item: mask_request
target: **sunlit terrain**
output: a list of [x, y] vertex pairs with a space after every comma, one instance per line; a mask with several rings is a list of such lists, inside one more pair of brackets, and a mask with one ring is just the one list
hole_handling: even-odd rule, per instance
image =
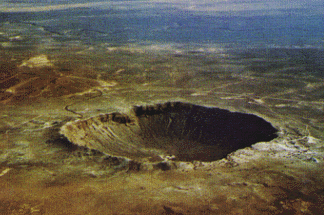
[[0, 25], [0, 214], [272, 214], [321, 214], [324, 208], [324, 36], [322, 9], [318, 0], [306, 7], [298, 1], [293, 5], [281, 5], [272, 0], [267, 6], [260, 3], [209, 1], [203, 3], [152, 1], [151, 3], [75, 1], [68, 5], [64, 0], [52, 5], [39, 0], [33, 5], [20, 0], [15, 3], [1, 2]]

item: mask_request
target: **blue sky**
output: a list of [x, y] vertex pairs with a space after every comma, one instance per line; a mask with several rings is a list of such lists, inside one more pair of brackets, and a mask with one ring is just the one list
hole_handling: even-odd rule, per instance
[[197, 12], [211, 13], [218, 12], [242, 12], [247, 11], [256, 12], [260, 14], [275, 13], [275, 11], [283, 10], [300, 9], [308, 12], [312, 14], [320, 14], [324, 12], [324, 0], [142, 0], [134, 0], [130, 1], [120, 0], [44, 0], [0, 0], [0, 12], [36, 11], [53, 10], [82, 7], [91, 7], [108, 8], [127, 9], [164, 8], [172, 8]]

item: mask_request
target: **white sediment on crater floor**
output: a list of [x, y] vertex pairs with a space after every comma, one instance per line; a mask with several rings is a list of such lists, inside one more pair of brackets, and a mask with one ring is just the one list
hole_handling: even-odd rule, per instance
[[7, 48], [12, 46], [12, 43], [8, 42], [3, 42], [1, 43], [0, 43], [3, 48]]
[[52, 67], [53, 65], [53, 64], [48, 58], [45, 54], [44, 54], [34, 57], [31, 58], [26, 61], [22, 61], [24, 62], [19, 66], [21, 67], [26, 66], [30, 68], [39, 67], [46, 67], [44, 66]]

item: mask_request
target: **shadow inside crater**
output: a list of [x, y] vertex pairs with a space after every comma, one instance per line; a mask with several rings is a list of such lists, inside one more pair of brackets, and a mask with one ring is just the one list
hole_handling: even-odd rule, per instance
[[135, 116], [137, 116], [143, 138], [148, 146], [153, 142], [157, 142], [162, 145], [170, 145], [169, 149], [170, 154], [175, 155], [177, 160], [183, 160], [188, 161], [192, 160], [209, 161], [214, 161], [226, 157], [226, 155], [238, 149], [244, 148], [261, 141], [269, 141], [277, 137], [276, 133], [277, 131], [270, 123], [259, 117], [254, 115], [228, 111], [223, 109], [206, 107], [183, 103], [176, 102], [144, 107], [134, 107]]
[[244, 148], [261, 141], [269, 141], [277, 137], [276, 130], [270, 123], [255, 115], [236, 112], [231, 112], [227, 110], [217, 108], [205, 107], [186, 103], [176, 102], [163, 103], [149, 106], [135, 106], [132, 110], [132, 114], [128, 115], [117, 113], [106, 114], [84, 120], [72, 122], [65, 125], [61, 128], [61, 133], [67, 137], [70, 141], [78, 145], [84, 146], [98, 150], [112, 156], [125, 157], [136, 160], [146, 160], [153, 161], [157, 157], [162, 157], [173, 155], [176, 160], [185, 161], [191, 161], [195, 160], [204, 161], [213, 161], [224, 158], [228, 154], [239, 149]]

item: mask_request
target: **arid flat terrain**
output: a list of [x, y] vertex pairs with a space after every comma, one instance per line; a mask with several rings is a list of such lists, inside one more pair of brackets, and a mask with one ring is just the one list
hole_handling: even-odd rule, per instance
[[0, 214], [199, 214], [321, 214], [324, 209], [324, 108], [323, 50], [319, 48], [284, 47], [237, 49], [206, 45], [161, 44], [157, 43], [117, 45], [79, 41], [90, 32], [78, 31], [78, 36], [67, 31], [63, 33], [20, 22], [6, 22], [1, 25], [0, 48]]

